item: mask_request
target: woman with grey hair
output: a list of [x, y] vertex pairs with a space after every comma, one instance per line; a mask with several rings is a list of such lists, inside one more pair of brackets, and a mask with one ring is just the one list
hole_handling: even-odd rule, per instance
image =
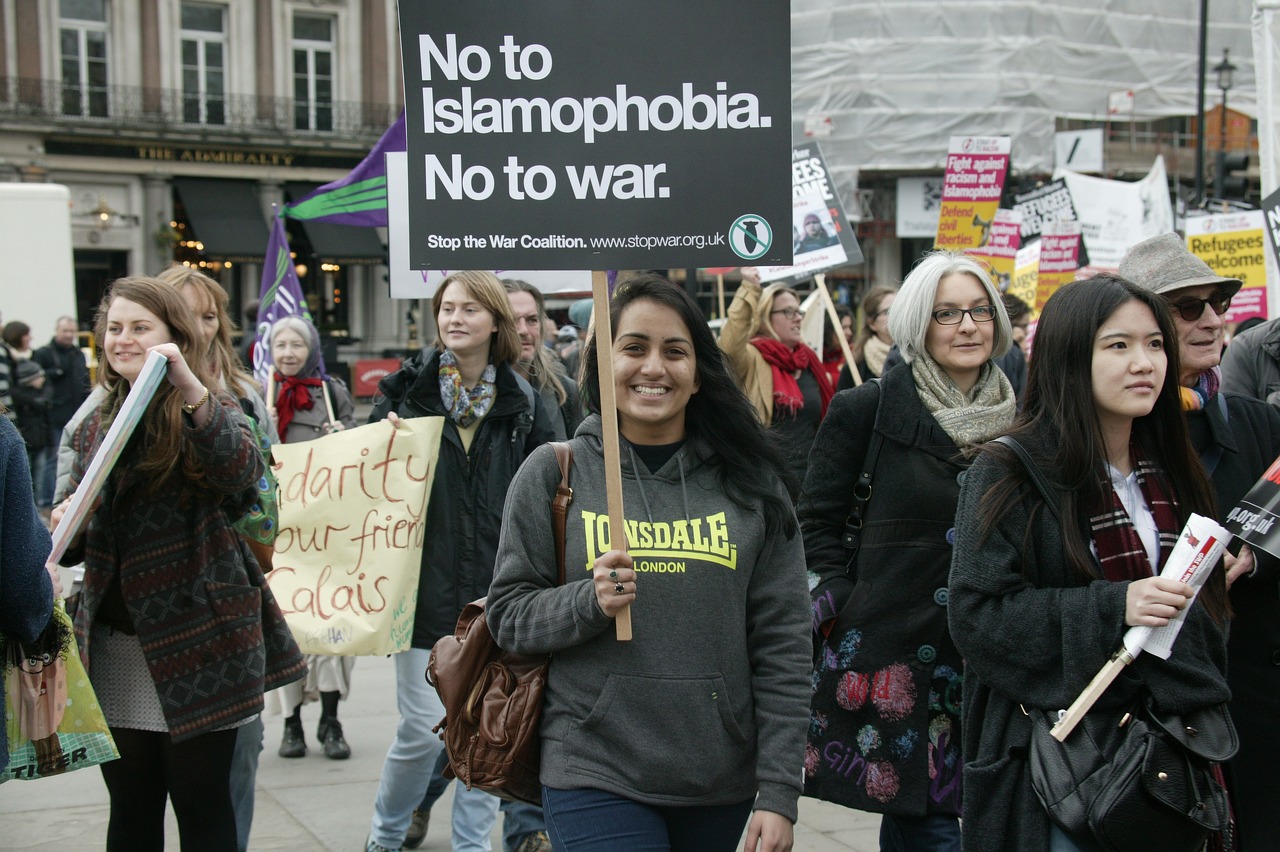
[[928, 254], [905, 279], [889, 316], [890, 331], [905, 360], [878, 379], [836, 396], [814, 442], [812, 456], [823, 461], [809, 468], [799, 505], [812, 591], [816, 652], [809, 745], [805, 763], [805, 794], [882, 815], [880, 843], [885, 850], [959, 850], [961, 793], [960, 708], [963, 663], [947, 627], [948, 579], [959, 485], [976, 446], [1008, 429], [1016, 412], [1011, 383], [991, 361], [1011, 346], [1010, 323], [997, 290], [982, 265], [960, 253], [941, 251]]
[[[302, 317], [290, 316], [277, 320], [272, 327], [269, 340], [275, 389], [270, 402], [278, 435], [282, 443], [301, 442], [355, 426], [353, 397], [341, 380], [323, 375], [320, 365], [321, 358], [319, 334], [314, 325]], [[338, 720], [338, 703], [348, 695], [354, 657], [310, 654], [306, 656], [307, 678], [289, 684], [276, 693], [286, 716], [279, 756], [287, 758], [304, 757], [307, 751], [301, 719], [301, 708], [304, 701], [320, 700], [322, 708], [316, 736], [327, 758], [338, 760], [349, 758], [351, 753]]]

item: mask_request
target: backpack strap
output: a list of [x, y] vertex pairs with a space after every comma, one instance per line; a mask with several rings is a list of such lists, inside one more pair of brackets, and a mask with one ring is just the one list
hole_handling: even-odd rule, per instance
[[[875, 429], [873, 420], [872, 436], [863, 463], [863, 469], [853, 490], [854, 498], [842, 537], [842, 544], [849, 552], [847, 566], [852, 567], [860, 546], [860, 539], [865, 520], [864, 515], [872, 493], [871, 485], [884, 437]], [[869, 381], [877, 387], [878, 398], [876, 412], [878, 417], [883, 391], [879, 387], [879, 377]]]
[[1027, 449], [1012, 437], [1006, 435], [994, 439], [994, 443], [999, 443], [1009, 448], [1019, 458], [1042, 497], [1046, 506], [1055, 519], [1061, 524], [1061, 519], [1058, 509], [1056, 495], [1044, 473], [1031, 456]]
[[557, 486], [556, 493], [551, 502], [552, 523], [558, 570], [558, 585], [565, 584], [565, 548], [567, 513], [573, 494], [569, 481], [573, 457], [572, 449], [567, 442], [552, 442], [551, 445], [555, 453], [561, 473], [561, 480]]

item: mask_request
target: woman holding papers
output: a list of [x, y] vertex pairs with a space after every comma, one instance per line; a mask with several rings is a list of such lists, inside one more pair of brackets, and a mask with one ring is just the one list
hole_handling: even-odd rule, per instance
[[[101, 445], [151, 352], [167, 359], [167, 374], [110, 473], [79, 541], [63, 562], [85, 561], [84, 583], [74, 622], [84, 662], [122, 757], [101, 766], [111, 800], [107, 850], [162, 850], [166, 799], [173, 801], [184, 850], [230, 850], [238, 843], [229, 783], [237, 729], [262, 711], [264, 692], [303, 675], [303, 661], [255, 559], [231, 524], [255, 499], [264, 463], [248, 424], [236, 403], [211, 378], [195, 317], [176, 288], [157, 279], [136, 277], [115, 281], [99, 309], [97, 332], [103, 351], [99, 380], [106, 392], [102, 403], [75, 431], [71, 488], [78, 487], [95, 453], [114, 451]], [[54, 511], [58, 522], [66, 504]]]
[[[808, 613], [801, 541], [781, 476], [786, 467], [733, 380], [698, 308], [684, 291], [658, 275], [646, 274], [618, 284], [609, 314], [615, 339], [600, 351], [593, 336], [583, 356], [583, 395], [591, 412], [571, 442], [573, 498], [565, 526], [565, 584], [559, 586], [550, 502], [561, 476], [552, 448], [539, 448], [516, 475], [507, 502], [486, 619], [497, 643], [511, 652], [552, 655], [541, 722], [541, 776], [546, 823], [555, 849], [569, 852], [656, 849], [732, 852], [747, 824], [746, 852], [790, 850], [800, 786], [808, 690]], [[602, 434], [599, 356], [612, 358], [622, 459], [621, 472], [630, 554], [608, 526]], [[613, 621], [623, 607], [634, 604], [635, 639], [617, 641]]]
[[[1032, 789], [1026, 760], [1033, 722], [1024, 711], [1066, 709], [1120, 646], [1127, 627], [1164, 625], [1188, 605], [1192, 590], [1181, 582], [1157, 576], [1190, 513], [1214, 516], [1211, 489], [1190, 445], [1179, 404], [1177, 336], [1166, 307], [1156, 296], [1120, 278], [1100, 276], [1063, 287], [1049, 300], [1041, 316], [1023, 410], [1010, 434], [1029, 451], [1057, 493], [1061, 525], [1048, 510], [1021, 462], [1002, 444], [989, 444], [964, 478], [956, 517], [957, 537], [950, 581], [949, 616], [953, 638], [966, 659], [964, 691], [964, 845], [967, 850], [1098, 849], [1093, 837], [1070, 836], [1051, 822]], [[1222, 704], [1229, 696], [1225, 678], [1226, 589], [1222, 571], [1215, 569], [1191, 609], [1168, 661], [1141, 654], [1105, 692], [1090, 713], [1120, 713], [1148, 693], [1161, 713], [1182, 713]]]

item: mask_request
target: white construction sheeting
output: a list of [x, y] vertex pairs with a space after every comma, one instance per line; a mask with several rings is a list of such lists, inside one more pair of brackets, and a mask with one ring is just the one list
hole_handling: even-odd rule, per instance
[[1252, 33], [1257, 92], [1258, 149], [1261, 183], [1261, 194], [1264, 198], [1280, 187], [1280, 0], [1255, 0], [1252, 21]]

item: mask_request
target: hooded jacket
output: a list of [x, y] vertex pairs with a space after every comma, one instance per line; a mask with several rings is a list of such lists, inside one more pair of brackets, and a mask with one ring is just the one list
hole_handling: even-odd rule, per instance
[[630, 550], [639, 579], [632, 641], [620, 642], [595, 597], [591, 569], [597, 557], [610, 549], [600, 417], [586, 418], [573, 441], [572, 500], [566, 524], [566, 583], [558, 588], [549, 503], [561, 475], [551, 447], [537, 449], [513, 481], [506, 506], [496, 571], [487, 606], [488, 625], [501, 648], [524, 654], [552, 653], [541, 723], [541, 781], [554, 788], [600, 788], [650, 805], [716, 805], [756, 798], [756, 807], [795, 819], [805, 745], [810, 667], [809, 612], [801, 536], [766, 535], [762, 512], [737, 505], [723, 492], [712, 450], [692, 438], [655, 474], [638, 462], [623, 441], [622, 474]]
[[403, 418], [438, 416], [445, 418], [427, 518], [411, 647], [430, 649], [441, 636], [452, 634], [459, 615], [466, 604], [486, 595], [492, 577], [508, 484], [532, 449], [554, 438], [549, 417], [528, 384], [506, 364], [497, 366], [496, 395], [491, 408], [479, 424], [468, 451], [442, 403], [439, 388], [439, 351], [423, 350], [378, 384], [383, 398], [376, 403], [369, 422], [383, 419], [391, 409]]
[[1272, 319], [1233, 338], [1222, 358], [1222, 391], [1240, 394], [1262, 400], [1280, 409], [1280, 319]]

